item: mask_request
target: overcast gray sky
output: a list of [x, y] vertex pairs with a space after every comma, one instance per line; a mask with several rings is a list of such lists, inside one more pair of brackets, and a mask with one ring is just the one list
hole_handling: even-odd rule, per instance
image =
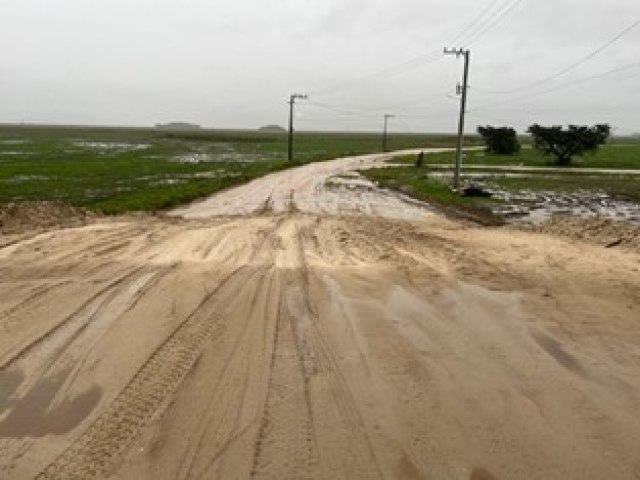
[[[397, 131], [455, 131], [458, 102], [454, 87], [462, 72], [462, 61], [442, 54], [442, 47], [467, 46], [472, 50], [469, 99], [469, 132], [479, 123], [514, 125], [521, 130], [531, 123], [584, 123], [609, 122], [621, 133], [640, 132], [640, 24], [600, 52], [596, 51], [640, 19], [640, 0], [324, 0], [0, 0], [0, 122], [124, 125], [144, 126], [167, 121], [191, 121], [208, 127], [243, 128], [286, 123], [288, 95], [297, 91], [311, 96], [297, 107], [296, 120], [298, 129], [378, 130], [384, 113], [396, 114], [389, 127]], [[594, 52], [592, 57], [556, 78], [543, 81]]]

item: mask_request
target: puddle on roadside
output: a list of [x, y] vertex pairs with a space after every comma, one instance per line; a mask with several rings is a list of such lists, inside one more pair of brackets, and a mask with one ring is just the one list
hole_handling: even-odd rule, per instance
[[514, 223], [527, 223], [538, 224], [555, 217], [564, 216], [575, 216], [583, 218], [593, 218], [597, 217], [623, 221], [640, 226], [640, 203], [615, 199], [603, 193], [581, 192], [562, 194], [551, 192], [531, 192], [523, 191], [518, 193], [494, 192], [496, 197], [506, 201], [506, 204], [496, 206], [492, 209], [494, 213], [503, 217], [508, 221]]
[[433, 216], [433, 210], [430, 205], [397, 192], [378, 189], [374, 183], [354, 172], [347, 172], [330, 176], [322, 182], [322, 188], [318, 188], [310, 195], [296, 195], [295, 202], [297, 207], [304, 211], [322, 214], [341, 214], [368, 215], [401, 220], [421, 220]]
[[49, 434], [59, 435], [67, 433], [82, 423], [91, 413], [99, 402], [103, 394], [102, 389], [94, 385], [83, 393], [71, 398], [65, 397], [54, 405], [54, 401], [63, 388], [67, 379], [71, 373], [71, 368], [53, 375], [42, 378], [24, 394], [19, 397], [15, 394], [24, 380], [24, 374], [18, 371], [0, 372], [0, 415], [9, 411], [0, 422], [0, 438], [7, 438], [42, 437]]
[[[503, 203], [492, 206], [491, 211], [509, 223], [538, 224], [557, 216], [575, 216], [585, 218], [600, 217], [623, 221], [640, 226], [640, 203], [612, 198], [606, 194], [587, 191], [581, 191], [570, 193], [519, 191], [514, 192], [486, 187], [496, 198], [503, 201]], [[325, 183], [326, 196], [346, 197], [341, 202], [346, 204], [350, 201], [357, 205], [357, 196], [371, 196], [372, 209], [387, 210], [387, 214], [379, 213], [383, 216], [398, 217], [393, 211], [402, 208], [428, 208], [427, 204], [409, 199], [399, 193], [393, 202], [385, 190], [379, 190], [374, 183], [350, 171], [348, 175], [335, 175], [328, 178]], [[490, 182], [492, 176], [484, 172], [471, 172], [464, 175], [467, 177]], [[441, 172], [431, 172], [428, 176], [444, 180], [450, 177], [451, 173]], [[499, 173], [500, 177], [522, 177], [527, 175], [522, 173]], [[421, 215], [409, 215], [418, 219]]]
[[[493, 213], [503, 218], [509, 223], [539, 224], [552, 218], [562, 216], [574, 216], [584, 218], [591, 218], [600, 217], [627, 222], [636, 225], [640, 225], [640, 203], [613, 198], [605, 193], [585, 190], [568, 193], [549, 191], [532, 191], [524, 189], [519, 191], [508, 191], [498, 187], [492, 183], [492, 178], [500, 177], [509, 178], [523, 178], [531, 175], [523, 172], [504, 172], [494, 173], [469, 171], [465, 173], [465, 177], [476, 181], [504, 203], [491, 207]], [[451, 172], [429, 172], [428, 176], [447, 182], [453, 177]]]

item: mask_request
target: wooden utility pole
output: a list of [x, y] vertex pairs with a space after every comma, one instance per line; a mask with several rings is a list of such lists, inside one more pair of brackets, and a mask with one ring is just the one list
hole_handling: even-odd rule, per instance
[[305, 94], [294, 94], [290, 96], [289, 102], [289, 118], [288, 141], [288, 161], [291, 162], [293, 161], [293, 130], [294, 132], [293, 124], [294, 110], [294, 106], [296, 99], [306, 99], [309, 97]]
[[388, 124], [388, 120], [391, 118], [394, 118], [394, 115], [388, 114], [384, 114], [384, 125], [383, 134], [382, 149], [383, 153], [388, 151], [387, 144]]
[[466, 109], [468, 85], [469, 68], [470, 58], [470, 51], [462, 49], [449, 49], [445, 48], [444, 53], [449, 55], [453, 54], [457, 57], [464, 56], [464, 65], [463, 82], [462, 86], [458, 85], [458, 92], [461, 96], [459, 121], [458, 128], [458, 139], [453, 184], [453, 189], [458, 193], [460, 189], [460, 178], [462, 162], [464, 142], [464, 130]]

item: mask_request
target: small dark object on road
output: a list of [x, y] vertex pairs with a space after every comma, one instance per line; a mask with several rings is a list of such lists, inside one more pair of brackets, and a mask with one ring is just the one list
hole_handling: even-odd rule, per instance
[[612, 248], [618, 246], [622, 243], [623, 240], [621, 239], [617, 239], [619, 240], [616, 240], [607, 244], [605, 247], [606, 248]]
[[478, 186], [469, 186], [461, 189], [461, 195], [465, 197], [491, 197], [492, 195], [491, 193]]

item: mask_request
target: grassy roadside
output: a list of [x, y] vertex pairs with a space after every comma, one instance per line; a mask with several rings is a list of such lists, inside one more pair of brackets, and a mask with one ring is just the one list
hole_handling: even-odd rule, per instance
[[505, 222], [490, 211], [490, 207], [498, 201], [488, 198], [462, 197], [452, 192], [449, 186], [443, 182], [429, 178], [424, 170], [413, 167], [389, 167], [376, 169], [362, 170], [359, 173], [383, 188], [394, 190], [435, 205], [448, 216], [466, 219], [485, 225], [501, 225]]
[[20, 158], [0, 156], [0, 203], [21, 201], [56, 200], [103, 213], [112, 214], [135, 210], [158, 210], [171, 207], [287, 167], [286, 161], [246, 162], [184, 163], [159, 155], [160, 151], [168, 155], [166, 149], [150, 147], [144, 156], [136, 151], [110, 152], [68, 151], [59, 152], [54, 149]]
[[[626, 143], [604, 145], [595, 153], [585, 155], [581, 157], [575, 157], [573, 167], [578, 168], [629, 169], [640, 169], [640, 144]], [[552, 166], [552, 158], [543, 155], [533, 148], [524, 148], [516, 155], [493, 155], [480, 150], [465, 152], [464, 164], [473, 165], [502, 166], [516, 166], [547, 167]], [[425, 155], [425, 164], [452, 164], [455, 154], [449, 152]], [[400, 163], [415, 164], [416, 156], [394, 158], [393, 163]], [[559, 171], [570, 171], [572, 167], [557, 167]]]
[[[473, 178], [471, 183], [496, 191], [504, 192], [499, 198], [486, 198], [462, 197], [452, 192], [449, 186], [450, 178], [429, 176], [429, 168], [404, 167], [391, 167], [359, 171], [361, 174], [381, 187], [398, 191], [418, 199], [426, 201], [435, 205], [446, 214], [455, 217], [467, 218], [482, 224], [489, 225], [502, 224], [501, 220], [492, 211], [492, 207], [517, 203], [527, 204], [532, 202], [534, 198], [560, 198], [564, 195], [571, 195], [571, 200], [559, 200], [563, 202], [574, 202], [597, 201], [597, 194], [604, 194], [613, 199], [640, 202], [640, 176], [617, 174], [610, 175], [577, 173], [573, 175], [569, 174], [528, 173], [511, 176], [496, 174]], [[511, 197], [511, 201], [504, 200]]]
[[[297, 132], [295, 145], [296, 163], [286, 163], [286, 134], [251, 131], [196, 130], [192, 131], [169, 131], [145, 129], [11, 126], [0, 126], [0, 203], [47, 200], [61, 201], [102, 213], [114, 214], [136, 210], [159, 210], [169, 208], [257, 178], [271, 172], [310, 162], [380, 151], [380, 135], [353, 133], [319, 133]], [[393, 149], [452, 146], [456, 142], [452, 135], [394, 135], [389, 141]]]

